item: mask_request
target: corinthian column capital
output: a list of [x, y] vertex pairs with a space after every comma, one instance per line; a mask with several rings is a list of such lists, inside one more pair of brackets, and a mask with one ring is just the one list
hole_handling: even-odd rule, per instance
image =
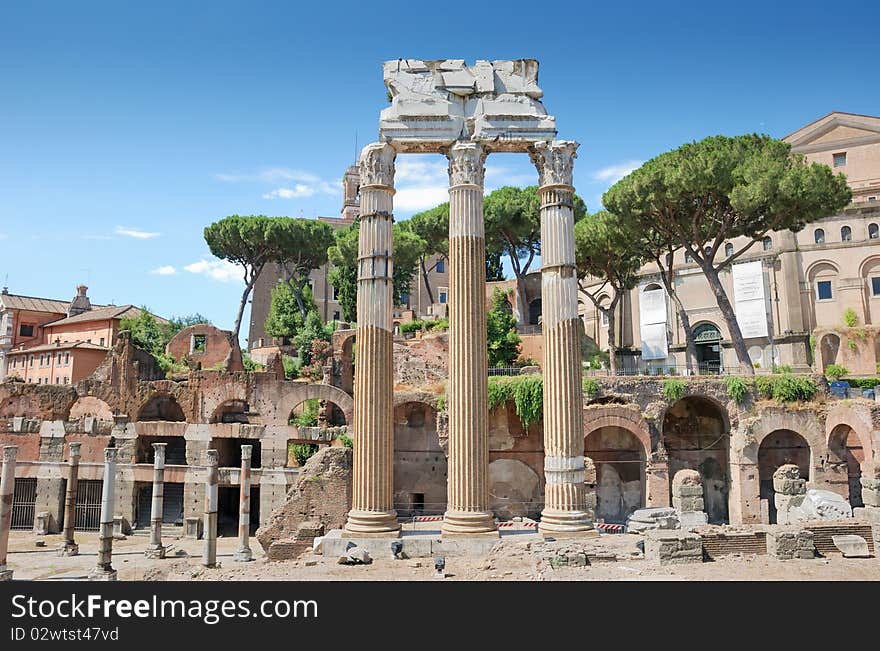
[[468, 184], [482, 186], [484, 177], [484, 165], [487, 153], [479, 143], [469, 142], [463, 142], [454, 144], [448, 151], [450, 187]]
[[360, 186], [378, 186], [393, 187], [395, 168], [394, 164], [396, 155], [394, 148], [387, 143], [378, 143], [370, 143], [362, 149], [359, 162]]
[[560, 185], [573, 186], [573, 165], [579, 143], [565, 140], [554, 140], [536, 143], [530, 152], [530, 156], [538, 171], [541, 186], [554, 185]]

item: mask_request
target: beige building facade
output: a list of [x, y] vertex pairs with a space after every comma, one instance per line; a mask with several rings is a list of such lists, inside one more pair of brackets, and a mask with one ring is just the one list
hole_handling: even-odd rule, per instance
[[[842, 364], [854, 375], [875, 375], [880, 357], [880, 172], [880, 118], [833, 112], [785, 137], [793, 152], [803, 154], [808, 160], [828, 164], [835, 172], [846, 174], [854, 199], [841, 213], [806, 226], [801, 232], [783, 231], [771, 233], [720, 275], [734, 307], [754, 366], [762, 373], [776, 365], [790, 365], [795, 371], [822, 370], [830, 363]], [[656, 264], [644, 265], [638, 285], [624, 296], [617, 313], [617, 339], [621, 348], [621, 365], [625, 373], [685, 373], [686, 364], [686, 337], [672, 302], [663, 291]], [[726, 372], [738, 366], [728, 330], [708, 284], [698, 265], [678, 250], [675, 255], [675, 286], [686, 310], [695, 335], [700, 373]], [[607, 325], [591, 301], [582, 295], [580, 305], [586, 333], [601, 349], [607, 349]], [[726, 250], [736, 250], [748, 240], [742, 238], [725, 243]], [[846, 324], [844, 315], [849, 309], [857, 315], [854, 327]]]

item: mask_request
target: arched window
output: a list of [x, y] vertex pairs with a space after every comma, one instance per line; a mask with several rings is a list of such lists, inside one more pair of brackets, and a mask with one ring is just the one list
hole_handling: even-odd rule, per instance
[[726, 257], [730, 257], [733, 253], [734, 252], [734, 248], [732, 243], [728, 243], [726, 244], [725, 245], [725, 255]]
[[819, 228], [814, 231], [814, 238], [816, 244], [825, 244], [825, 233], [823, 229]]
[[878, 239], [880, 236], [880, 227], [875, 223], [871, 223], [868, 227], [868, 233], [870, 239]]
[[684, 255], [684, 259], [685, 263], [691, 263], [693, 260], [689, 252], [685, 250]]
[[850, 226], [843, 226], [841, 229], [841, 241], [852, 241], [852, 234]]
[[766, 251], [772, 250], [773, 246], [771, 237], [767, 236], [762, 239], [763, 250]]

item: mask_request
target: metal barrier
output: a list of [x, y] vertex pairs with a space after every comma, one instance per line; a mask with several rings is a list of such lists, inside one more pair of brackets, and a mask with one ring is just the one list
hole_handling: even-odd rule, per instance
[[103, 484], [102, 480], [84, 480], [80, 479], [77, 484], [77, 495], [75, 529], [82, 531], [98, 531], [100, 527], [100, 519], [102, 488]]
[[30, 530], [34, 528], [36, 498], [36, 488], [37, 482], [36, 478], [16, 478], [14, 484], [14, 489], [11, 521], [10, 528], [14, 530]]

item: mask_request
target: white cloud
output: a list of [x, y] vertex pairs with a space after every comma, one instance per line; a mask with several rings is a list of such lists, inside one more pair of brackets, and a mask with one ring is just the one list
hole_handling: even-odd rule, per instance
[[165, 276], [171, 275], [175, 275], [177, 272], [174, 266], [168, 265], [164, 265], [150, 271], [151, 274]]
[[335, 195], [339, 191], [333, 186], [325, 181], [321, 181], [313, 185], [303, 184], [297, 184], [292, 188], [278, 188], [262, 195], [263, 199], [294, 199], [314, 196], [316, 194], [322, 194]]
[[440, 186], [428, 186], [398, 189], [395, 194], [393, 200], [395, 210], [399, 210], [403, 212], [417, 212], [429, 209], [449, 200], [448, 189], [447, 185]]
[[222, 282], [243, 282], [243, 273], [241, 268], [234, 264], [226, 260], [207, 260], [203, 259], [197, 262], [184, 266], [183, 269], [191, 273], [204, 275], [214, 280]]
[[242, 174], [219, 173], [214, 175], [215, 179], [224, 182], [250, 182], [259, 181], [268, 183], [280, 181], [295, 181], [314, 184], [321, 181], [320, 177], [310, 172], [295, 169], [285, 168], [266, 168], [255, 172]]
[[162, 233], [154, 232], [148, 232], [132, 228], [117, 226], [114, 231], [116, 234], [139, 239], [149, 239], [159, 237]]
[[448, 201], [448, 165], [444, 159], [438, 160], [436, 156], [422, 155], [408, 155], [397, 160], [395, 167], [395, 184], [396, 192], [393, 199], [395, 211], [400, 211], [405, 213], [422, 211]]
[[613, 184], [641, 166], [644, 161], [635, 160], [631, 160], [621, 163], [605, 167], [593, 172], [592, 176], [594, 180]]

